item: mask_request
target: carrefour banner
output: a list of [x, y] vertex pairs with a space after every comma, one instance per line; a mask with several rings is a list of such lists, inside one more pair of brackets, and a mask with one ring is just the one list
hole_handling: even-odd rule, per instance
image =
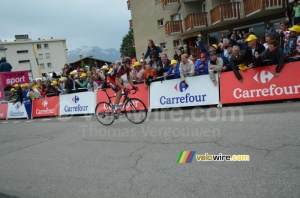
[[224, 104], [250, 102], [258, 101], [277, 100], [287, 99], [300, 98], [300, 82], [299, 78], [300, 74], [300, 69], [294, 69], [299, 67], [299, 62], [293, 63], [285, 63], [277, 79], [274, 75], [276, 66], [268, 66], [245, 70], [246, 71], [239, 71], [243, 78], [243, 83], [240, 83], [236, 78], [233, 72], [229, 72], [221, 73], [220, 80], [221, 86], [221, 103]]
[[60, 95], [59, 103], [60, 115], [66, 115], [85, 114], [93, 114], [95, 109], [95, 96], [94, 92], [80, 92], [82, 93], [77, 93], [62, 95]]
[[32, 114], [33, 118], [38, 117], [42, 117], [55, 116], [59, 115], [59, 96], [55, 96], [51, 97], [34, 100], [33, 103], [33, 110]]
[[191, 77], [186, 78], [186, 84], [183, 84], [180, 79], [166, 80], [160, 82], [154, 82], [150, 84], [150, 109], [161, 108], [181, 107], [194, 106], [199, 106], [208, 105], [219, 104], [219, 87], [214, 85], [211, 81], [208, 75], [201, 76]]
[[3, 86], [11, 86], [15, 84], [20, 84], [29, 83], [29, 80], [28, 71], [16, 71], [12, 72], [2, 72], [0, 73], [0, 77], [2, 81]]
[[8, 103], [7, 115], [7, 119], [12, 118], [28, 118], [26, 109], [24, 103], [22, 103], [18, 102], [14, 104], [12, 103]]

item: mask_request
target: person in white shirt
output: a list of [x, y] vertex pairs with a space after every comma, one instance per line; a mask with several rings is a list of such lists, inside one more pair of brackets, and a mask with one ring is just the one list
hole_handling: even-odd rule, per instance
[[94, 93], [94, 89], [95, 91], [98, 87], [98, 84], [94, 81], [93, 77], [89, 77], [88, 79], [87, 90], [89, 91], [93, 91]]

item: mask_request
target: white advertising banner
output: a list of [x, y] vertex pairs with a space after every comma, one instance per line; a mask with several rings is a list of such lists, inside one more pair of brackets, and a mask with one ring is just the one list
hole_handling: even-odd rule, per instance
[[25, 108], [25, 105], [20, 103], [21, 102], [18, 102], [14, 104], [12, 103], [8, 103], [7, 118], [7, 119], [14, 118], [28, 118], [27, 112]]
[[79, 92], [81, 93], [77, 93], [62, 95], [60, 95], [60, 115], [66, 115], [85, 114], [93, 114], [95, 110], [95, 97], [94, 92]]
[[214, 86], [210, 79], [208, 75], [201, 76], [191, 77], [186, 78], [186, 85], [183, 84], [180, 79], [166, 80], [162, 81], [154, 82], [150, 84], [150, 109], [163, 108], [179, 107], [196, 106], [210, 105], [219, 104], [219, 86]]

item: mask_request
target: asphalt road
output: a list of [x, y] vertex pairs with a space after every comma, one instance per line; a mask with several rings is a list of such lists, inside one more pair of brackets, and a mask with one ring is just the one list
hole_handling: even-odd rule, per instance
[[[16, 120], [0, 121], [0, 197], [42, 198], [85, 197], [208, 197], [216, 198], [271, 197], [299, 197], [300, 193], [300, 118], [299, 101], [268, 104], [260, 104], [218, 108], [202, 108], [151, 112], [147, 121], [140, 125], [135, 125], [122, 118], [106, 128], [96, 121], [95, 117], [85, 116], [37, 119], [33, 120]], [[250, 155], [250, 161], [197, 161], [195, 156], [190, 163], [176, 163], [181, 151], [195, 151], [196, 155], [207, 154], [211, 155]]]

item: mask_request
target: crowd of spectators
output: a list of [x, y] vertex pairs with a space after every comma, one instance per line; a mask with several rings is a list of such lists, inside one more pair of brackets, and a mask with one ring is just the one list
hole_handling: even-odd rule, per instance
[[[284, 20], [280, 22], [280, 28], [275, 30], [268, 24], [266, 25], [265, 36], [265, 43], [261, 43], [250, 27], [249, 32], [241, 31], [231, 31], [226, 35], [222, 35], [220, 42], [212, 44], [208, 47], [203, 43], [201, 34], [199, 34], [195, 44], [201, 51], [200, 57], [196, 57], [192, 54], [181, 53], [180, 56], [176, 53], [171, 61], [166, 54], [162, 52], [161, 47], [156, 46], [153, 40], [148, 40], [148, 46], [140, 61], [135, 58], [132, 59], [132, 68], [130, 72], [130, 78], [136, 83], [143, 83], [146, 89], [152, 81], [180, 78], [183, 84], [188, 84], [188, 77], [203, 75], [207, 75], [215, 86], [218, 84], [216, 75], [222, 72], [233, 71], [238, 81], [243, 84], [243, 76], [240, 72], [257, 67], [268, 65], [275, 65], [274, 76], [277, 78], [285, 63], [298, 61], [300, 56], [300, 26], [296, 25], [289, 28], [289, 22]], [[26, 96], [34, 99], [84, 91], [93, 91], [99, 88], [107, 88], [106, 77], [115, 68], [121, 66], [121, 62], [117, 61], [110, 65], [106, 64], [99, 69], [92, 68], [89, 72], [80, 67], [75, 70], [67, 64], [65, 64], [59, 77], [53, 75], [53, 79], [41, 80], [34, 80], [27, 84], [20, 85], [16, 84], [11, 88], [12, 98], [16, 101], [20, 101], [22, 97]], [[124, 75], [120, 78], [122, 83], [126, 86], [128, 82], [127, 76]], [[148, 56], [150, 60], [146, 61]], [[299, 15], [295, 14], [295, 18]]]

